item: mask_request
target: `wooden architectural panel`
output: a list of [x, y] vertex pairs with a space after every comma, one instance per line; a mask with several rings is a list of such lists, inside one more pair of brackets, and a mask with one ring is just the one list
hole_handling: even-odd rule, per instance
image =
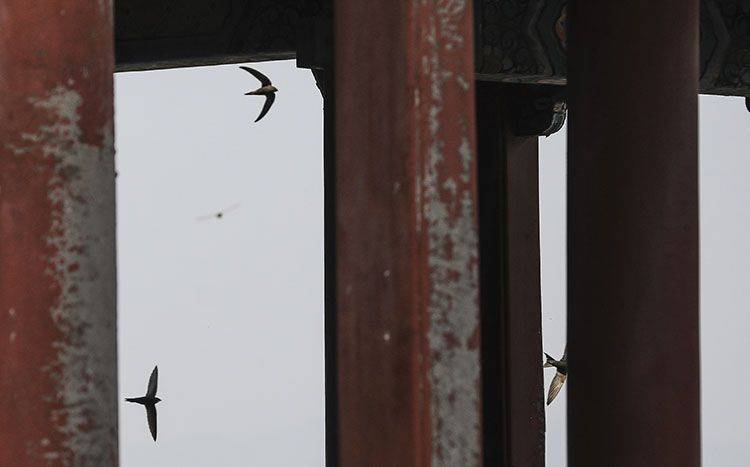
[[115, 12], [116, 58], [118, 71], [142, 70], [239, 62], [289, 59], [295, 57], [299, 32], [304, 29], [305, 22], [315, 17], [321, 10], [321, 0], [158, 0], [117, 0]]
[[[480, 79], [545, 84], [565, 84], [567, 79], [568, 0], [476, 0], [477, 16], [477, 74]], [[750, 96], [750, 0], [700, 0], [700, 92], [707, 94]], [[636, 22], [631, 25], [633, 35], [639, 26]]]
[[[116, 45], [117, 71], [123, 71], [253, 61], [291, 59], [315, 40], [315, 29], [311, 25], [329, 0], [219, 0], [208, 2], [201, 0], [117, 0], [116, 5]], [[568, 0], [474, 0], [476, 41], [476, 75], [479, 80], [564, 85], [567, 79], [567, 23]], [[707, 94], [750, 96], [750, 0], [701, 0], [700, 69], [700, 92]]]
[[477, 18], [477, 48], [476, 69], [479, 79], [501, 81], [512, 81], [530, 83], [564, 84], [567, 72], [566, 60], [567, 0], [476, 0]]

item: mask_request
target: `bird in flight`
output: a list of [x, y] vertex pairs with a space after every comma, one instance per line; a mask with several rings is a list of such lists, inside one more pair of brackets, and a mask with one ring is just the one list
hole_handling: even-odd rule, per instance
[[567, 346], [566, 346], [563, 357], [559, 360], [554, 359], [549, 355], [545, 353], [546, 359], [544, 366], [544, 368], [548, 368], [552, 367], [556, 368], [556, 373], [551, 383], [546, 404], [550, 405], [557, 396], [566, 380], [568, 371], [567, 362]]
[[275, 93], [279, 90], [271, 83], [270, 79], [260, 72], [252, 68], [244, 66], [239, 67], [251, 74], [259, 80], [262, 86], [256, 90], [245, 93], [245, 95], [260, 95], [265, 96], [266, 100], [260, 113], [254, 122], [257, 122], [264, 117], [271, 107], [275, 100]]
[[145, 406], [148, 424], [152, 436], [155, 442], [157, 438], [157, 417], [156, 404], [162, 400], [156, 397], [158, 378], [158, 366], [155, 366], [150, 376], [146, 395], [144, 397], [132, 398], [125, 398], [126, 401], [140, 404]]
[[214, 213], [204, 215], [195, 219], [198, 221], [204, 221], [212, 219], [222, 219], [226, 213], [233, 211], [241, 206], [239, 202], [234, 204]]

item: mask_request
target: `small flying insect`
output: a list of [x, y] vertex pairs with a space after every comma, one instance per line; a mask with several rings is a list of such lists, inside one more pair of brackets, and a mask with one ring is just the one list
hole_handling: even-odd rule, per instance
[[214, 219], [222, 219], [226, 214], [235, 210], [240, 207], [240, 203], [236, 203], [216, 212], [209, 214], [204, 215], [195, 219], [198, 221], [204, 221]]

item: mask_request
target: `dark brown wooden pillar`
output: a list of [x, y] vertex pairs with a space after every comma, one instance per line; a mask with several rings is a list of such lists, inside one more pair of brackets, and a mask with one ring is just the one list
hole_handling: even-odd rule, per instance
[[538, 136], [517, 137], [511, 129], [511, 118], [519, 118], [510, 102], [525, 98], [518, 87], [491, 82], [477, 82], [478, 168], [479, 172], [482, 336], [482, 368], [484, 417], [485, 465], [489, 467], [543, 467], [545, 450], [545, 423], [543, 393], [539, 239]]
[[369, 0], [335, 0], [336, 182], [336, 268], [339, 464], [346, 467], [383, 466], [478, 466], [482, 463], [478, 247], [472, 2], [373, 2]]
[[336, 197], [335, 130], [335, 94], [334, 75], [331, 64], [325, 70], [314, 70], [317, 83], [321, 90], [323, 97], [324, 118], [323, 147], [324, 199], [324, 244], [325, 258], [324, 277], [325, 287], [324, 300], [325, 314], [324, 318], [325, 350], [325, 437], [326, 467], [338, 467], [338, 381], [337, 354], [338, 343], [337, 334], [337, 310], [336, 293], [337, 289], [336, 272]]
[[0, 6], [0, 466], [116, 466], [118, 462], [114, 148], [113, 137], [113, 42], [111, 1], [4, 0]]
[[568, 248], [569, 286], [568, 325], [570, 374], [568, 379], [569, 465], [577, 467], [687, 467], [700, 465], [699, 384], [699, 300], [697, 111], [698, 75], [698, 0], [683, 0], [612, 2], [581, 0], [570, 3], [569, 81]]

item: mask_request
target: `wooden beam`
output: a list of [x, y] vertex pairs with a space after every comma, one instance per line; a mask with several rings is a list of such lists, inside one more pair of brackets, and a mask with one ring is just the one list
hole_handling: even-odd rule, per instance
[[[330, 0], [213, 0], [116, 0], [116, 44], [117, 72], [256, 61], [293, 59], [300, 53], [307, 54], [317, 42], [314, 24]], [[567, 0], [473, 0], [475, 13], [476, 59], [475, 71], [477, 79], [513, 83], [565, 85], [567, 78]], [[700, 92], [707, 94], [750, 96], [750, 65], [745, 58], [750, 52], [750, 34], [743, 25], [750, 10], [750, 0], [701, 0]]]
[[321, 9], [318, 0], [217, 0], [209, 2], [202, 0], [117, 0], [115, 4], [117, 71], [129, 71], [256, 61], [294, 59], [297, 48], [298, 33], [304, 22], [314, 17]]

